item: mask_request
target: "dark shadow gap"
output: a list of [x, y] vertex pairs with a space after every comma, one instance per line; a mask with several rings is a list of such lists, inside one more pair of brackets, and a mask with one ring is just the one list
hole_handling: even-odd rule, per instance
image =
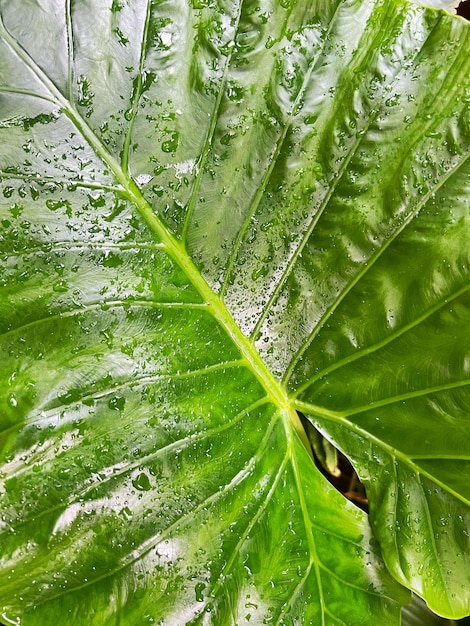
[[465, 0], [459, 4], [456, 9], [456, 14], [468, 20], [470, 20], [470, 0]]
[[369, 512], [368, 501], [365, 489], [352, 465], [346, 456], [340, 451], [335, 448], [325, 439], [302, 413], [298, 412], [299, 417], [307, 435], [311, 448], [316, 467], [330, 483], [336, 489], [346, 498], [359, 508], [367, 513]]

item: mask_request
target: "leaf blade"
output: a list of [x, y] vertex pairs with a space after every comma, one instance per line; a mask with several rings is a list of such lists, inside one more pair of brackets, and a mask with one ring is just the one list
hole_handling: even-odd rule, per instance
[[[12, 76], [3, 104], [11, 151], [2, 161], [5, 225], [4, 249], [9, 253], [3, 349], [11, 369], [5, 374], [3, 406], [4, 499], [11, 497], [8, 521], [13, 531], [3, 553], [5, 604], [24, 613], [20, 594], [29, 589], [25, 622], [32, 624], [66, 613], [72, 623], [107, 623], [148, 621], [225, 623], [268, 618], [280, 624], [302, 619], [325, 623], [397, 623], [405, 594], [387, 576], [364, 515], [345, 505], [320, 478], [294, 433], [294, 406], [306, 406], [332, 437], [337, 406], [345, 397], [340, 375], [363, 364], [344, 343], [343, 314], [374, 272], [395, 244], [379, 247], [370, 271], [361, 256], [345, 269], [357, 278], [342, 283], [323, 312], [334, 314], [341, 351], [313, 375], [317, 357], [304, 343], [313, 329], [317, 352], [327, 331], [326, 317], [298, 325], [305, 307], [294, 280], [304, 280], [309, 294], [314, 274], [305, 262], [311, 240], [339, 231], [333, 218], [363, 137], [354, 137], [340, 168], [332, 167], [321, 141], [304, 129], [305, 145], [294, 137], [307, 89], [319, 78], [320, 89], [335, 88], [328, 100], [336, 113], [344, 103], [351, 79], [366, 110], [364, 132], [373, 128], [386, 94], [408, 87], [409, 62], [416, 57], [413, 37], [425, 35], [418, 52], [420, 67], [432, 74], [432, 50], [450, 31], [467, 38], [469, 30], [430, 11], [408, 7], [399, 15], [392, 3], [315, 3], [310, 6], [269, 4], [267, 14], [253, 12], [249, 2], [217, 7], [206, 3], [140, 3], [94, 7], [69, 4], [54, 26], [68, 35], [47, 44], [68, 50], [57, 72], [3, 1], [1, 14], [14, 36], [1, 29], [8, 49], [1, 72]], [[454, 162], [466, 169], [461, 156], [465, 106], [452, 85], [446, 88], [458, 112], [443, 121], [452, 157], [440, 172], [436, 190], [447, 203], [456, 189], [465, 190], [465, 176], [445, 182]], [[436, 299], [392, 336], [386, 324], [364, 351], [373, 370], [377, 353], [397, 344], [441, 311]], [[373, 389], [342, 411], [340, 442], [346, 441], [363, 473], [374, 472], [350, 433], [360, 432], [354, 421], [365, 420]], [[390, 511], [377, 505], [372, 520], [392, 570], [406, 585], [415, 584], [416, 570], [400, 571], [402, 552], [381, 533]], [[319, 121], [301, 121], [329, 139], [333, 156], [341, 154], [335, 124], [314, 88], [307, 105], [325, 116]], [[373, 86], [375, 72], [384, 68], [387, 80], [377, 95], [360, 88], [353, 69], [367, 73]], [[299, 181], [293, 179], [300, 145], [317, 161], [317, 169]], [[273, 203], [287, 223], [270, 224], [274, 187], [282, 183], [296, 203], [283, 213], [284, 191]], [[463, 84], [464, 54], [455, 53], [454, 66], [438, 80]], [[452, 271], [454, 300], [464, 307], [467, 274]], [[300, 200], [294, 194], [313, 177], [323, 180], [321, 194]], [[395, 242], [405, 232], [393, 205], [386, 205]], [[252, 104], [256, 112], [246, 133], [232, 133]], [[452, 269], [459, 263], [458, 242], [468, 229], [453, 229]], [[294, 229], [297, 237], [284, 239], [295, 216], [307, 206], [310, 214]], [[444, 457], [434, 479], [447, 484], [452, 472]], [[453, 609], [419, 582], [415, 586], [447, 611]], [[225, 186], [239, 191], [233, 204], [219, 201]], [[369, 426], [360, 433], [384, 449], [382, 438]], [[54, 13], [45, 2], [37, 12], [39, 26]], [[423, 201], [412, 194], [416, 214], [433, 198], [427, 190]], [[272, 312], [278, 317], [281, 341], [272, 342]], [[92, 43], [84, 35], [93, 16], [98, 24]], [[222, 162], [224, 141], [232, 144], [233, 161]], [[336, 388], [333, 404], [322, 388], [330, 383]], [[114, 56], [130, 63], [125, 73], [112, 60]], [[411, 466], [407, 450], [401, 454], [405, 474]], [[387, 19], [397, 30], [378, 35]], [[277, 72], [271, 84], [263, 73], [268, 66]], [[392, 138], [399, 133], [392, 123], [382, 125]], [[417, 135], [434, 127], [421, 119]], [[368, 50], [380, 45], [369, 68]], [[320, 295], [324, 284], [314, 277], [314, 290]], [[423, 475], [435, 465], [422, 459]], [[342, 38], [355, 44], [341, 52]], [[103, 52], [103, 57], [88, 55], [87, 48]], [[278, 381], [285, 375], [291, 396]], [[347, 241], [337, 237], [338, 246], [348, 251]], [[351, 239], [361, 233], [352, 223]], [[320, 414], [310, 404], [319, 398]], [[285, 506], [296, 528], [292, 533]], [[369, 293], [369, 303], [383, 302]], [[23, 108], [11, 115], [19, 99]], [[294, 69], [306, 80], [296, 82]], [[172, 97], [161, 103], [161, 91]], [[315, 218], [317, 199], [323, 207]]]

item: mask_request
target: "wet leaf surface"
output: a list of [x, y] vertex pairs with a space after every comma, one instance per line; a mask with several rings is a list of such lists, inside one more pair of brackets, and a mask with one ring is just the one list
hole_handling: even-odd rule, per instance
[[[411, 588], [444, 616], [461, 617], [469, 612], [469, 294], [469, 29], [464, 21], [441, 12], [398, 1], [294, 2], [64, 2], [0, 2], [0, 230], [1, 433], [0, 602], [2, 620], [27, 626], [126, 624], [369, 624], [398, 625]], [[345, 500], [314, 465], [298, 411], [351, 461], [366, 491], [370, 515]]]

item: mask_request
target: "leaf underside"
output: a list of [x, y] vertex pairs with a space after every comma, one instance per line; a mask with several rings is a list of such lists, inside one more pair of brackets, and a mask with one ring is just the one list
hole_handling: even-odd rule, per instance
[[[398, 625], [411, 588], [441, 615], [458, 618], [470, 613], [469, 531], [470, 527], [469, 350], [470, 61], [468, 24], [445, 13], [396, 0], [286, 1], [143, 0], [0, 2], [0, 265], [1, 394], [0, 399], [0, 604], [3, 622], [25, 625], [74, 624], [228, 624]], [[370, 517], [344, 500], [316, 470], [299, 436], [298, 410], [351, 459], [367, 490]]]

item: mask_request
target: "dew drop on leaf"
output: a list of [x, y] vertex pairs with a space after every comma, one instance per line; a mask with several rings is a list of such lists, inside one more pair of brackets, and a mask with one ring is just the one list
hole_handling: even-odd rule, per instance
[[161, 147], [163, 152], [168, 153], [174, 153], [176, 150], [178, 146], [179, 137], [179, 133], [175, 131], [171, 133], [170, 139], [167, 140], [163, 142]]
[[125, 397], [116, 396], [111, 399], [110, 399], [108, 403], [108, 407], [113, 410], [120, 411], [124, 410], [125, 402]]
[[197, 583], [195, 586], [195, 591], [196, 601], [201, 602], [205, 599], [203, 593], [206, 586], [204, 583]]
[[130, 520], [132, 517], [132, 512], [130, 508], [127, 506], [120, 510], [119, 514], [125, 518], [125, 519]]
[[18, 403], [16, 396], [13, 394], [11, 394], [8, 398], [7, 402], [10, 407], [15, 408], [17, 407]]
[[66, 282], [64, 281], [59, 281], [53, 285], [53, 291], [60, 293], [65, 292], [68, 290], [68, 287]]
[[149, 491], [151, 488], [150, 482], [148, 476], [144, 473], [140, 473], [132, 482], [133, 486], [140, 491]]

